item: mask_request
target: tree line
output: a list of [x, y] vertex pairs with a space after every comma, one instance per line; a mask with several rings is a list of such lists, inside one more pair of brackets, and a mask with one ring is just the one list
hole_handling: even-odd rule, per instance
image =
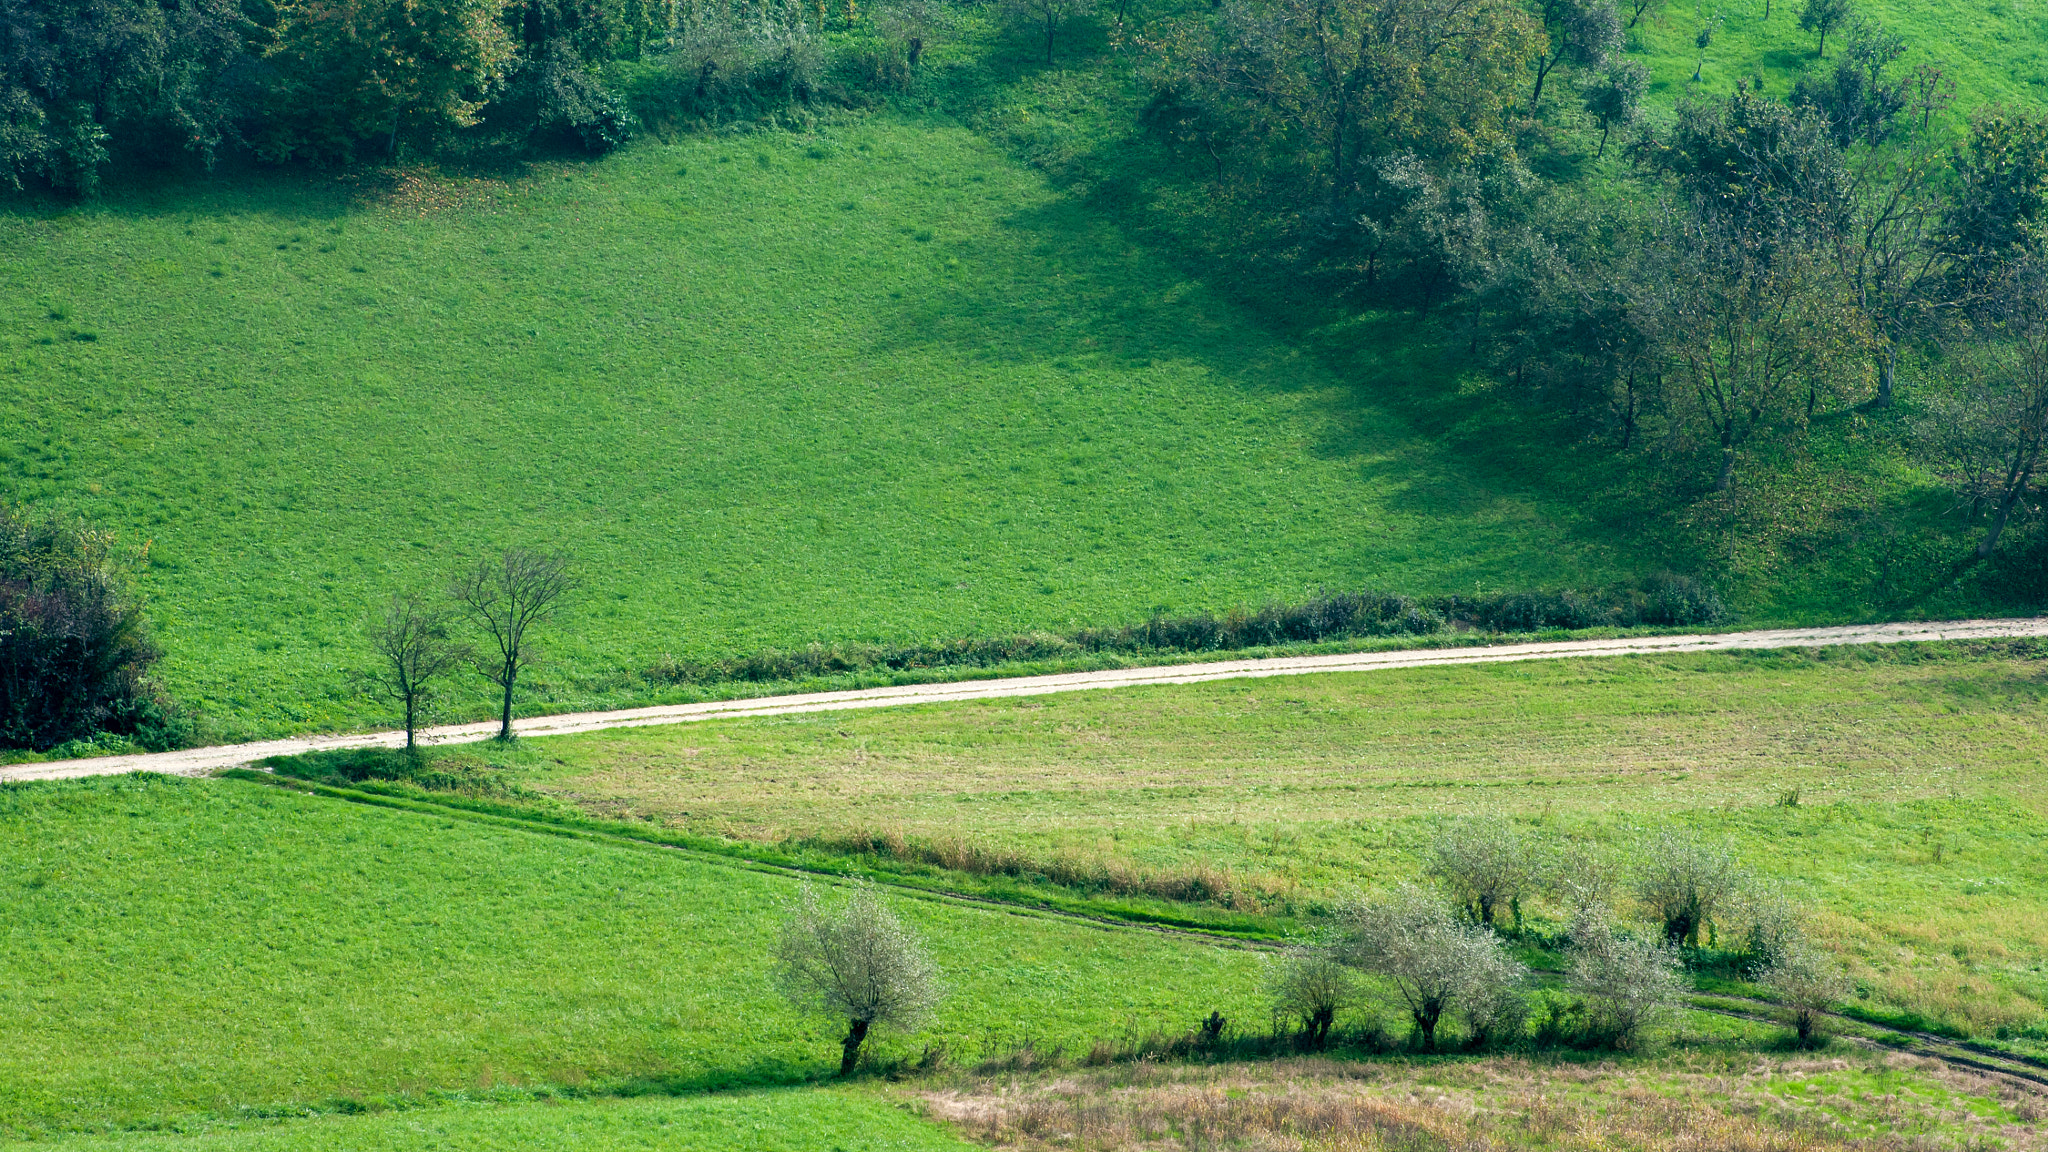
[[194, 159], [208, 166], [230, 152], [268, 163], [384, 161], [407, 153], [495, 154], [538, 147], [601, 153], [626, 142], [648, 114], [688, 122], [761, 111], [829, 96], [827, 27], [858, 32], [843, 54], [847, 81], [899, 86], [918, 64], [939, 13], [932, 0], [890, 0], [871, 12], [845, 0], [536, 0], [0, 0], [0, 175], [18, 188], [34, 183], [72, 194], [91, 194], [110, 162], [164, 165]]
[[[1390, 1008], [1407, 1021], [1410, 1046], [1426, 1053], [1445, 1049], [1447, 1032], [1467, 1051], [1566, 1046], [1634, 1051], [1647, 1047], [1684, 1006], [1688, 967], [1727, 968], [1768, 992], [1787, 1012], [1787, 1021], [1800, 1047], [1820, 1043], [1829, 1014], [1853, 989], [1841, 966], [1806, 935], [1809, 914], [1745, 872], [1730, 850], [1669, 830], [1643, 845], [1629, 869], [1581, 844], [1540, 842], [1502, 819], [1470, 818], [1446, 825], [1431, 847], [1420, 881], [1346, 901], [1313, 939], [1288, 945], [1269, 959], [1264, 979], [1275, 1039], [1296, 1050], [1323, 1051], [1347, 1013], [1365, 1021], [1360, 1036], [1378, 1036], [1383, 1012]], [[881, 1028], [915, 1029], [944, 999], [943, 976], [922, 942], [862, 883], [843, 902], [827, 905], [808, 884], [781, 931], [773, 959], [776, 984], [795, 1007], [845, 1023], [839, 1074], [851, 1074], [871, 1033]], [[1510, 941], [1551, 948], [1563, 959], [1560, 989], [1539, 992], [1531, 969], [1511, 951]], [[1564, 914], [1564, 930], [1544, 937], [1521, 924], [1521, 902], [1540, 891]], [[1216, 1047], [1230, 1022], [1212, 1012], [1186, 1048]], [[1717, 949], [1717, 931], [1732, 938]]]

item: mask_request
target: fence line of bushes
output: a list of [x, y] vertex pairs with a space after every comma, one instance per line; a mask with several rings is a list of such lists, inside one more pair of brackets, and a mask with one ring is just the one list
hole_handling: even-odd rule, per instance
[[1159, 614], [1137, 624], [1056, 632], [1040, 631], [995, 637], [945, 639], [897, 644], [866, 643], [814, 644], [796, 649], [769, 648], [738, 657], [702, 660], [666, 656], [644, 674], [658, 685], [803, 680], [839, 674], [949, 667], [984, 667], [1107, 653], [1190, 653], [1228, 651], [1331, 640], [1436, 635], [1460, 629], [1499, 633], [1598, 627], [1701, 626], [1726, 620], [1730, 613], [1712, 588], [1687, 577], [1665, 574], [1635, 584], [1598, 589], [1416, 597], [1370, 591], [1316, 593], [1302, 601], [1220, 613]]

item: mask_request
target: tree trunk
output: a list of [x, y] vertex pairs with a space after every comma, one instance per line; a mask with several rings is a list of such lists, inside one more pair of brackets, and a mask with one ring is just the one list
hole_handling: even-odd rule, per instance
[[1881, 352], [1880, 365], [1880, 389], [1873, 405], [1878, 408], [1888, 408], [1892, 403], [1895, 378], [1897, 353], [1895, 347], [1888, 344]]
[[849, 1032], [842, 1042], [843, 1054], [839, 1074], [843, 1077], [851, 1074], [855, 1067], [858, 1059], [860, 1048], [870, 1028], [870, 1021], [854, 1020], [850, 1022]]
[[1736, 457], [1735, 451], [1730, 443], [1724, 438], [1722, 465], [1715, 486], [1715, 492], [1727, 492], [1732, 488], [1733, 474]]
[[1046, 62], [1048, 66], [1054, 64], [1054, 48], [1055, 26], [1053, 18], [1048, 16], [1046, 22]]
[[1975, 550], [1975, 555], [1979, 560], [1988, 559], [1993, 553], [2004, 528], [2008, 521], [2010, 512], [2024, 488], [2024, 480], [2020, 485], [2008, 491], [1994, 512], [1991, 526]]
[[908, 66], [913, 71], [918, 67], [924, 47], [922, 37], [910, 37], [908, 44]]
[[510, 743], [514, 737], [512, 725], [513, 699], [516, 676], [516, 663], [508, 660], [504, 670], [504, 675], [502, 683], [503, 691], [501, 718], [501, 728], [498, 740]]
[[1537, 62], [1538, 72], [1529, 108], [1529, 115], [1533, 118], [1537, 112], [1548, 72], [1554, 65], [1540, 58]]
[[1596, 160], [1604, 158], [1604, 150], [1607, 143], [1611, 129], [1611, 124], [1603, 123], [1603, 131], [1599, 148], [1596, 154]]
[[411, 753], [415, 748], [416, 708], [417, 693], [413, 691], [407, 691], [404, 702], [405, 706], [406, 750]]

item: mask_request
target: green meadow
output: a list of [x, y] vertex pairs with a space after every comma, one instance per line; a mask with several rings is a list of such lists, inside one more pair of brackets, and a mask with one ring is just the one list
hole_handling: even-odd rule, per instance
[[1536, 836], [1601, 844], [1621, 857], [1662, 827], [1684, 827], [1712, 842], [1727, 841], [1758, 876], [1821, 913], [1823, 935], [1850, 963], [1867, 999], [1976, 1032], [2048, 1032], [2048, 812], [2042, 809], [2044, 672], [2037, 643], [1643, 656], [1291, 677], [691, 724], [530, 741], [518, 752], [456, 751], [593, 814], [778, 845], [902, 841], [1009, 849], [1033, 860], [1114, 863], [1142, 873], [1213, 869], [1236, 877], [1247, 907], [1311, 916], [1346, 891], [1414, 878], [1442, 821], [1473, 812], [1511, 817]]
[[1171, 265], [957, 126], [882, 118], [814, 134], [648, 143], [598, 165], [532, 169], [510, 180], [409, 177], [395, 189], [275, 178], [126, 192], [85, 208], [1, 215], [0, 493], [77, 510], [149, 547], [146, 579], [171, 691], [235, 737], [384, 723], [385, 707], [361, 697], [361, 620], [396, 589], [437, 586], [453, 568], [507, 544], [560, 549], [576, 556], [584, 587], [550, 635], [540, 698], [553, 706], [635, 699], [650, 691], [639, 673], [667, 654], [702, 657], [816, 640], [907, 639], [1139, 619], [1156, 607], [1193, 610], [1358, 583], [1441, 589], [1595, 580], [1630, 568], [1605, 541], [1576, 535], [1568, 507], [1489, 483], [1385, 413], [1358, 412], [1342, 379], [1214, 293], [1191, 290]]
[[[125, 778], [0, 790], [0, 888], [9, 894], [0, 991], [0, 1132], [123, 1127], [189, 1118], [263, 1118], [311, 1106], [347, 1110], [371, 1099], [429, 1099], [435, 1092], [547, 1087], [608, 1093], [681, 1093], [814, 1082], [837, 1068], [837, 1031], [787, 1008], [769, 981], [770, 950], [798, 882], [662, 849], [598, 845], [460, 820], [351, 805], [244, 782]], [[931, 1046], [970, 1061], [1024, 1043], [1080, 1045], [1133, 1030], [1183, 1032], [1212, 1009], [1235, 1016], [1256, 1001], [1258, 956], [1154, 935], [904, 897], [896, 911], [927, 938], [950, 990], [929, 1032], [887, 1038], [876, 1058], [915, 1062]]]
[[[1653, 572], [1690, 554], [1611, 467], [1515, 416], [1465, 374], [1430, 323], [1402, 316], [1336, 315], [1263, 296], [1179, 243], [1168, 220], [1076, 181], [1157, 167], [1126, 122], [1135, 107], [1126, 63], [1084, 23], [1057, 68], [1018, 63], [1019, 45], [976, 17], [944, 49], [938, 109], [827, 117], [809, 131], [648, 138], [603, 161], [499, 168], [136, 178], [78, 205], [14, 197], [0, 219], [0, 497], [91, 517], [148, 555], [141, 577], [164, 648], [163, 681], [218, 740], [388, 723], [388, 709], [362, 695], [362, 621], [394, 590], [437, 586], [452, 569], [505, 545], [562, 549], [577, 558], [584, 586], [548, 638], [529, 707], [543, 710], [645, 701], [660, 693], [641, 673], [665, 657], [706, 658], [813, 642], [900, 641], [1135, 621], [1154, 611], [1219, 610], [1329, 587], [1376, 587], [1415, 594], [1601, 584]], [[1924, 54], [1951, 59], [1967, 102], [2031, 96], [2041, 29], [2022, 9], [1868, 5]], [[1728, 590], [1751, 620], [1840, 618], [1875, 611], [1864, 559], [1852, 548]], [[1729, 14], [1712, 51], [1708, 89], [1760, 68], [1780, 87], [1801, 63], [1793, 15]], [[1690, 73], [1690, 17], [1673, 5], [1637, 30], [1667, 99]], [[1906, 492], [1925, 482], [1877, 453], [1870, 472]], [[1852, 428], [1829, 451], [1852, 458], [1875, 450]], [[1918, 610], [1997, 608], [1953, 595]], [[458, 693], [447, 717], [483, 708]]]

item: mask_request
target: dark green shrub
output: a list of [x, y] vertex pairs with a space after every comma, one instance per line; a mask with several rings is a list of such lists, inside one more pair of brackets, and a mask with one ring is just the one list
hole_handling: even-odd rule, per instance
[[0, 509], [0, 745], [44, 750], [103, 731], [134, 736], [147, 746], [166, 747], [189, 737], [189, 723], [157, 696], [145, 677], [161, 653], [149, 637], [140, 606], [115, 555], [112, 536], [51, 517], [35, 520], [18, 511]]

